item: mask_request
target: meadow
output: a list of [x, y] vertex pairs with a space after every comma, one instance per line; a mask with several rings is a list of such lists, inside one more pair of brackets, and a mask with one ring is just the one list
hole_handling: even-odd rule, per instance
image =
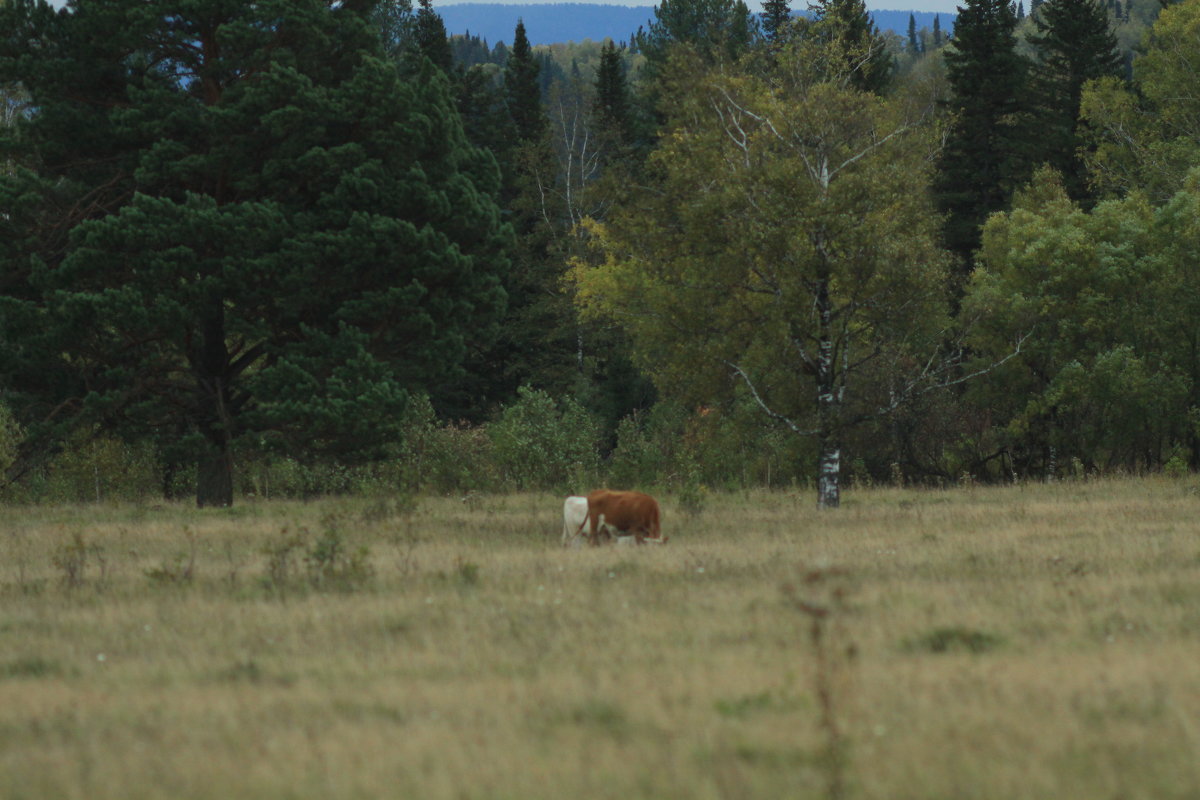
[[694, 517], [664, 501], [665, 546], [561, 549], [561, 497], [545, 494], [420, 498], [416, 505], [390, 498], [243, 503], [231, 509], [199, 511], [183, 505], [6, 507], [0, 521], [0, 798], [622, 798], [1004, 798], [1197, 798], [1200, 794], [1200, 495], [1196, 479], [1145, 478], [950, 490], [864, 489], [848, 491], [840, 511], [819, 512], [809, 491], [712, 494]]

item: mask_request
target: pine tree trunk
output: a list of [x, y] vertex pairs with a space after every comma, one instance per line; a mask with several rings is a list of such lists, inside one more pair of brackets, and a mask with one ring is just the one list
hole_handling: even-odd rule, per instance
[[233, 483], [232, 442], [233, 420], [230, 413], [228, 373], [229, 355], [225, 339], [224, 313], [220, 297], [212, 297], [202, 319], [202, 340], [193, 366], [197, 375], [196, 402], [197, 425], [208, 445], [197, 457], [196, 496], [198, 507], [230, 507], [233, 502]]
[[233, 481], [232, 458], [224, 441], [219, 436], [211, 448], [197, 458], [196, 491], [197, 507], [230, 507], [233, 503]]

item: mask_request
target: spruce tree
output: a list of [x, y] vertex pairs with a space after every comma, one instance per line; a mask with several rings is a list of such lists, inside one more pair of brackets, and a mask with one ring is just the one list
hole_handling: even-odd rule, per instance
[[784, 34], [791, 18], [791, 10], [788, 0], [766, 0], [762, 4], [763, 11], [762, 18], [762, 27], [766, 39], [771, 42], [777, 42]]
[[932, 31], [933, 41], [935, 49], [941, 47], [942, 43], [942, 34], [940, 22], [940, 15], [935, 14]]
[[887, 47], [886, 39], [882, 36], [867, 11], [864, 0], [816, 0], [809, 5], [809, 10], [817, 24], [812, 29], [820, 38], [829, 37], [839, 39], [844, 52], [851, 84], [861, 90], [878, 93], [882, 91], [891, 76], [892, 59]]
[[1084, 84], [1088, 81], [1105, 77], [1119, 78], [1123, 72], [1123, 63], [1105, 8], [1096, 0], [1048, 0], [1035, 20], [1037, 33], [1029, 38], [1040, 56], [1034, 71], [1039, 128], [1043, 157], [1063, 175], [1063, 184], [1071, 198], [1088, 206], [1090, 198], [1085, 167], [1079, 151], [1082, 144], [1078, 135], [1079, 113]]
[[630, 100], [624, 62], [621, 52], [610, 39], [602, 47], [594, 85], [595, 93], [593, 104], [595, 116], [604, 130], [611, 131], [623, 138], [628, 134], [630, 123]]
[[415, 44], [419, 52], [446, 74], [451, 74], [454, 62], [453, 55], [442, 18], [433, 10], [431, 0], [419, 0], [420, 7], [417, 12], [414, 29]]
[[542, 105], [539, 77], [540, 67], [529, 43], [523, 21], [518, 20], [515, 30], [513, 44], [508, 54], [504, 74], [504, 84], [509, 114], [514, 124], [518, 139], [522, 141], [535, 141], [541, 137], [545, 129], [545, 117]]
[[111, 0], [55, 15], [44, 3], [0, 7], [0, 30], [24, 32], [0, 41], [0, 83], [20, 81], [33, 103], [10, 137], [0, 133], [0, 160], [11, 157], [21, 168], [0, 174], [0, 374], [0, 382], [20, 394], [27, 422], [58, 421], [68, 409], [82, 425], [100, 424], [126, 436], [158, 440], [164, 461], [195, 463], [197, 504], [223, 506], [233, 502], [234, 457], [247, 449], [274, 448], [303, 460], [326, 454], [348, 459], [380, 457], [400, 438], [408, 397], [456, 375], [467, 350], [493, 337], [502, 307], [507, 231], [499, 222], [495, 161], [466, 142], [444, 76], [429, 67], [409, 81], [386, 59], [368, 5], [307, 0], [158, 2]]
[[920, 45], [918, 37], [915, 17], [911, 12], [908, 27], [908, 46], [909, 52], [913, 55], [918, 55], [920, 52]]
[[743, 0], [664, 0], [654, 8], [654, 19], [647, 31], [639, 30], [635, 37], [637, 49], [646, 59], [643, 76], [652, 82], [665, 65], [671, 48], [681, 44], [693, 47], [707, 64], [722, 60], [735, 60], [748, 50], [758, 36], [758, 25], [754, 15]]
[[1015, 15], [1008, 0], [968, 0], [956, 18], [953, 45], [944, 52], [952, 98], [946, 103], [955, 116], [955, 124], [949, 132], [938, 166], [934, 189], [939, 207], [945, 213], [944, 238], [947, 247], [959, 256], [963, 277], [970, 272], [972, 255], [979, 245], [981, 225], [992, 212], [1004, 209], [1013, 191], [1029, 174], [1028, 141], [1031, 137], [1023, 117], [1028, 68], [1027, 62], [1017, 51]]

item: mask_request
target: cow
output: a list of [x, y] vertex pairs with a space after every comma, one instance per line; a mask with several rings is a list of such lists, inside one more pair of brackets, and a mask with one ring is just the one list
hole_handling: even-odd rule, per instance
[[587, 498], [582, 496], [569, 496], [564, 500], [563, 511], [563, 523], [562, 546], [565, 547], [577, 543], [579, 537], [583, 535], [583, 527], [588, 519], [588, 509]]
[[665, 543], [668, 538], [661, 535], [660, 510], [657, 501], [649, 495], [633, 491], [614, 491], [601, 489], [590, 492], [587, 496], [588, 529], [586, 534], [593, 545], [599, 544], [600, 536], [609, 533], [609, 529], [616, 530], [618, 539], [623, 535], [632, 535], [638, 545], [646, 542]]

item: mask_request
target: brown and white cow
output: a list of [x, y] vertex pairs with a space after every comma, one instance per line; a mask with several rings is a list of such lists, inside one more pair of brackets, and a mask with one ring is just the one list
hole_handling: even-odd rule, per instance
[[657, 501], [649, 495], [634, 491], [614, 491], [601, 489], [590, 492], [587, 496], [588, 526], [587, 535], [593, 545], [598, 544], [601, 536], [606, 534], [608, 529], [616, 529], [618, 537], [626, 535], [633, 536], [638, 545], [646, 542], [665, 543], [667, 538], [661, 535], [660, 509]]

